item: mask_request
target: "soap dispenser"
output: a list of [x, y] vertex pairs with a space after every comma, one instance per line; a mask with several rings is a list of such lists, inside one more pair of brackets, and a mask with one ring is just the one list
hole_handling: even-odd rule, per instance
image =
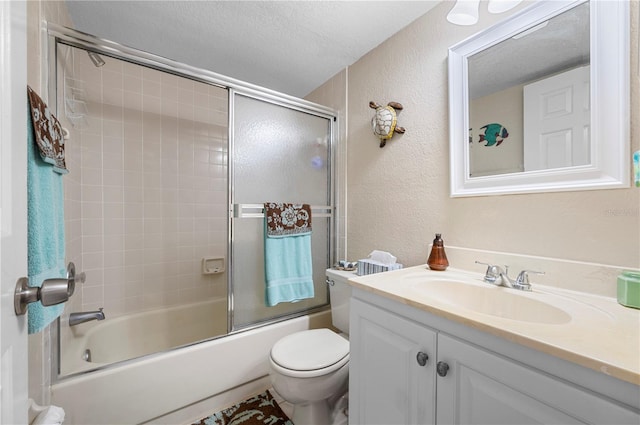
[[431, 270], [442, 271], [446, 270], [449, 264], [444, 248], [444, 244], [440, 234], [436, 234], [432, 246], [431, 252], [428, 259], [427, 264]]

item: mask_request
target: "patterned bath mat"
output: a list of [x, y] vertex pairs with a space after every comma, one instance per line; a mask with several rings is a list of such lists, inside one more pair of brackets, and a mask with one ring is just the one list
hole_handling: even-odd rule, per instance
[[192, 425], [293, 425], [293, 423], [282, 410], [268, 390], [267, 391], [200, 420]]

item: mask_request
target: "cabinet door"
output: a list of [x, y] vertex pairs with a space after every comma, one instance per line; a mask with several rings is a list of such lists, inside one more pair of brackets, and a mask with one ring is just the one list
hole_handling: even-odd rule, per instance
[[367, 425], [382, 424], [386, 425], [401, 424], [433, 424], [435, 419], [435, 381], [436, 333], [428, 328], [409, 320], [357, 300], [351, 300], [350, 347], [350, 394], [349, 423]]
[[437, 384], [437, 424], [443, 424], [632, 424], [638, 424], [639, 415], [575, 386], [535, 370], [442, 334], [438, 336], [438, 361], [448, 363], [449, 369], [445, 376], [439, 376]]

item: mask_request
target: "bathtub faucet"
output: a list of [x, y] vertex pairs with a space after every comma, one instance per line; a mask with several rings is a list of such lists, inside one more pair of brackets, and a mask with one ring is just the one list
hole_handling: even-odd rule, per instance
[[81, 312], [71, 313], [69, 316], [69, 326], [74, 326], [86, 322], [93, 320], [104, 320], [105, 316], [103, 312], [103, 308], [101, 308], [97, 311]]

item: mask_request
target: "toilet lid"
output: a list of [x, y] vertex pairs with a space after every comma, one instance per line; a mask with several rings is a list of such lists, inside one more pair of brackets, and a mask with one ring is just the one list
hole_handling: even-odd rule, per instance
[[298, 332], [287, 336], [278, 341], [271, 349], [271, 357], [274, 362], [284, 368], [292, 370], [303, 371], [308, 371], [327, 368], [339, 362], [349, 354], [349, 341], [328, 329], [316, 329]]

